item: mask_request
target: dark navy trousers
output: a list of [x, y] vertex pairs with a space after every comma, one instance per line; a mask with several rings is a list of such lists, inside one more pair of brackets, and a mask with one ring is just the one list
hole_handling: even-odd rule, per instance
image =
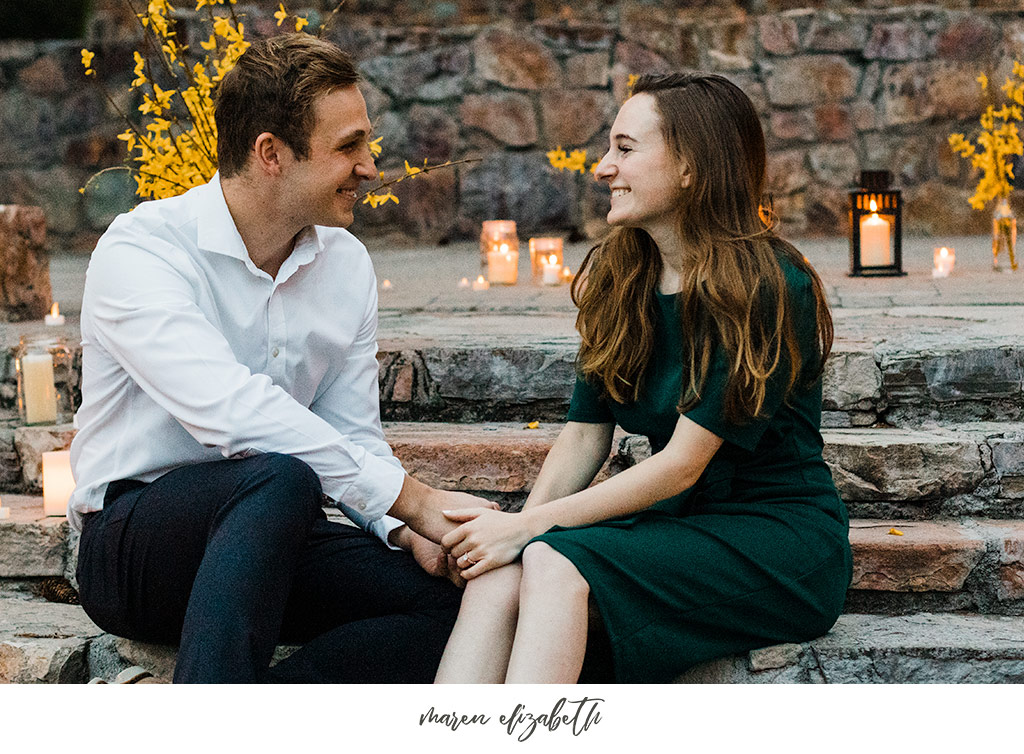
[[[292, 457], [273, 453], [241, 459], [210, 462], [173, 470], [150, 484], [129, 480], [110, 484], [102, 511], [85, 516], [77, 572], [83, 608], [99, 627], [116, 635], [149, 642], [180, 645], [174, 679], [176, 683], [332, 682], [351, 683], [431, 683], [458, 610], [461, 592], [447, 581], [427, 575], [408, 553], [394, 551], [364, 531], [325, 519], [320, 482], [308, 465]], [[277, 644], [302, 644], [301, 648], [270, 669], [270, 660]]]

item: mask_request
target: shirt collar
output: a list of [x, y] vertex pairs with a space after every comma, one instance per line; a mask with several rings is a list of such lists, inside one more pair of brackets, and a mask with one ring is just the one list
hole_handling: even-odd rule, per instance
[[[218, 170], [207, 184], [192, 190], [198, 206], [197, 246], [201, 249], [239, 259], [255, 270], [253, 264], [224, 199]], [[310, 262], [324, 247], [323, 237], [316, 226], [307, 226], [297, 236], [293, 250], [282, 266], [277, 279], [282, 282], [299, 267]]]

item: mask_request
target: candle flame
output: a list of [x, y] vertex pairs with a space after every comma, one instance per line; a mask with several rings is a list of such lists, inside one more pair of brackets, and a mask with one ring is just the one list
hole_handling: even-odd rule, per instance
[[59, 304], [58, 302], [53, 302], [50, 312], [50, 316], [56, 317], [60, 315]]
[[941, 247], [940, 250], [940, 255], [944, 257], [948, 257], [949, 255], [949, 251], [947, 247]]
[[484, 281], [484, 277], [483, 275], [479, 275], [476, 282], [481, 283], [485, 282]]
[[871, 198], [869, 206], [870, 210], [870, 211], [874, 213], [877, 212], [877, 204], [875, 200]]
[[557, 263], [557, 256], [553, 254], [549, 256], [549, 264], [553, 265]]
[[500, 245], [500, 249], [499, 250], [503, 253], [507, 253], [509, 250], [509, 245], [504, 243]]

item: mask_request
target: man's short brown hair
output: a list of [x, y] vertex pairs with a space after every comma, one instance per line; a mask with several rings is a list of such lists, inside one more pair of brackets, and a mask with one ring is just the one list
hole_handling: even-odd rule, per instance
[[315, 101], [334, 90], [356, 84], [360, 77], [349, 56], [333, 44], [307, 34], [294, 33], [254, 42], [222, 80], [217, 91], [215, 117], [218, 133], [217, 156], [221, 177], [233, 177], [245, 168], [257, 137], [264, 132], [270, 132], [287, 144], [299, 159], [308, 159], [309, 142], [315, 123]]

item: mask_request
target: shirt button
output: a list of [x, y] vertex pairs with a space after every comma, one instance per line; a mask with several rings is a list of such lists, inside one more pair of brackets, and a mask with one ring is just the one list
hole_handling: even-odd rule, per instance
[[278, 357], [279, 353], [279, 348], [275, 347], [272, 352], [272, 356], [275, 358]]
[[366, 510], [366, 504], [362, 502], [357, 505], [359, 510], [364, 511]]

